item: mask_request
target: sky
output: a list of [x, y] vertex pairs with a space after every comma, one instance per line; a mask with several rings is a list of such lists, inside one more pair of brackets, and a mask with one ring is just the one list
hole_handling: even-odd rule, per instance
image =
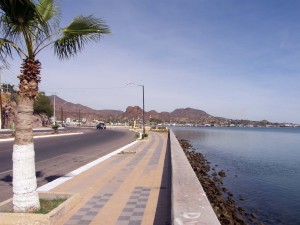
[[[300, 1], [295, 0], [148, 0], [59, 0], [58, 4], [61, 11], [61, 27], [65, 26], [78, 15], [93, 15], [104, 20], [110, 26], [111, 34], [103, 36], [100, 42], [87, 44], [84, 51], [73, 58], [61, 61], [55, 57], [51, 47], [36, 57], [42, 62], [42, 81], [39, 89], [49, 95], [56, 94], [67, 101], [84, 105], [96, 109], [113, 109], [125, 111], [127, 106], [142, 105], [142, 87], [138, 85], [144, 85], [145, 95], [145, 110], [167, 111], [171, 112], [176, 109], [189, 107], [202, 110], [211, 115], [233, 119], [266, 120], [273, 122], [291, 122], [300, 124]], [[17, 84], [17, 77], [21, 61], [15, 57], [9, 70], [2, 70], [2, 81]], [[129, 81], [135, 85], [126, 85]]]

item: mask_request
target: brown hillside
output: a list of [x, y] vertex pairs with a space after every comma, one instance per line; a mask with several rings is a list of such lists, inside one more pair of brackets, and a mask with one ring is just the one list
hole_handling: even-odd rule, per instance
[[212, 116], [201, 110], [194, 109], [190, 108], [180, 108], [182, 109], [177, 109], [172, 112], [171, 115], [171, 119], [174, 121], [188, 122], [189, 121], [202, 121], [212, 117]]
[[[80, 104], [75, 104], [64, 100], [56, 96], [55, 98], [56, 112], [56, 117], [59, 121], [62, 117], [65, 118], [78, 119], [87, 118], [89, 122], [95, 119], [107, 121], [108, 120], [114, 120], [116, 119], [121, 120], [142, 119], [143, 115], [143, 110], [138, 106], [128, 106], [125, 112], [117, 110], [96, 110]], [[150, 118], [157, 119], [167, 122], [210, 122], [218, 120], [214, 117], [201, 110], [194, 109], [190, 108], [180, 108], [182, 109], [177, 109], [170, 113], [168, 112], [162, 112], [160, 113], [154, 110], [151, 110], [145, 113], [145, 119], [147, 122]], [[50, 96], [51, 103], [53, 104], [54, 100], [54, 96]]]
[[[65, 118], [70, 118], [72, 119], [87, 118], [89, 122], [95, 119], [98, 120], [104, 120], [109, 118], [113, 119], [115, 118], [123, 112], [118, 110], [96, 110], [80, 104], [75, 104], [71, 102], [68, 102], [56, 96], [55, 99], [56, 116], [59, 121], [62, 117]], [[54, 96], [49, 96], [52, 106], [54, 103]]]

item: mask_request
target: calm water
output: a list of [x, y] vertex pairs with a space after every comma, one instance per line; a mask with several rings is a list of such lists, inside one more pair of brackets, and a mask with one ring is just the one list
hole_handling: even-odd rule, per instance
[[[183, 128], [171, 127], [177, 137], [189, 140], [196, 150], [204, 154], [211, 163], [211, 167], [216, 167], [217, 172], [223, 168], [227, 175], [224, 179], [224, 184], [233, 194], [238, 205], [243, 207], [250, 212], [254, 212], [259, 220], [266, 224], [279, 224], [300, 225], [300, 128]], [[242, 197], [245, 200], [238, 200]]]

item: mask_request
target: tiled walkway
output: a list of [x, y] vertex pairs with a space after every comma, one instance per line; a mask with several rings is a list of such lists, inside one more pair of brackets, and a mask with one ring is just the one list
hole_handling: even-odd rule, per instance
[[126, 149], [124, 154], [118, 154], [70, 180], [50, 191], [59, 192], [69, 192], [80, 193], [82, 197], [81, 202], [59, 221], [59, 224], [72, 225], [84, 225], [88, 224], [95, 225], [137, 225], [141, 224], [146, 225], [165, 225], [170, 224], [170, 196], [171, 192], [170, 181], [170, 159], [169, 150], [167, 147], [167, 134], [151, 132], [148, 138], [139, 142], [128, 149]]

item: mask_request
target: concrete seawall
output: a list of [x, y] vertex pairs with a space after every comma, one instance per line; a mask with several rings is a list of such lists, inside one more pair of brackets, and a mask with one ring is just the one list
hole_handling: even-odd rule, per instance
[[172, 181], [172, 191], [171, 195], [172, 207], [172, 225], [194, 224], [198, 224], [221, 225], [204, 191], [186, 157], [179, 143], [172, 130], [169, 130], [169, 137], [171, 152], [171, 161], [172, 173], [171, 177]]

